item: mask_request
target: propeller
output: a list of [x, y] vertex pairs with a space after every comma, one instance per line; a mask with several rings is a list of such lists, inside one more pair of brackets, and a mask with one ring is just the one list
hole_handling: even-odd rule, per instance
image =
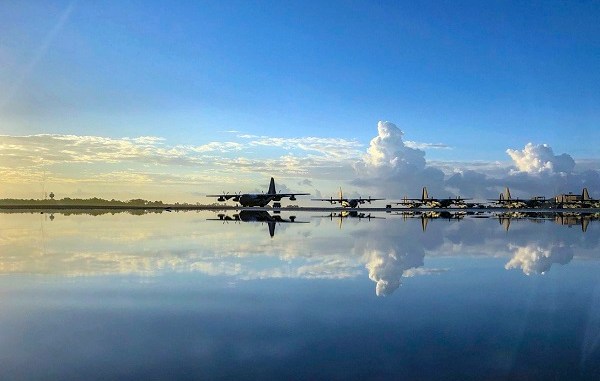
[[218, 201], [221, 202], [225, 202], [227, 199], [227, 195], [228, 197], [229, 192], [226, 193], [223, 189], [223, 195], [218, 198]]

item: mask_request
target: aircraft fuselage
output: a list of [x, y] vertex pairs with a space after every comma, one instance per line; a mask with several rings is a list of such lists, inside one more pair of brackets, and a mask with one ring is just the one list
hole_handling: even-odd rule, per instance
[[357, 208], [359, 204], [359, 201], [356, 199], [350, 199], [346, 201], [342, 201], [341, 205], [343, 206], [341, 207]]
[[264, 207], [275, 198], [275, 195], [244, 194], [240, 196], [239, 201], [240, 205], [244, 207], [252, 207], [256, 206], [260, 207]]

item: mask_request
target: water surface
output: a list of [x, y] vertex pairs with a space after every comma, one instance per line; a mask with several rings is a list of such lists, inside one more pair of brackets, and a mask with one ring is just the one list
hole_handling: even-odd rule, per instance
[[124, 213], [0, 213], [0, 374], [5, 380], [136, 379], [434, 379], [596, 379], [600, 371], [600, 224], [595, 216], [456, 216], [372, 214], [340, 216], [325, 212], [269, 214], [241, 215], [237, 212], [194, 212], [134, 214]]

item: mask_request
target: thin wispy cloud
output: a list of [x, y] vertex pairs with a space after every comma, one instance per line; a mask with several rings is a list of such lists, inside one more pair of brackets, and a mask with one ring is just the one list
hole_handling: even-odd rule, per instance
[[422, 150], [441, 149], [451, 149], [452, 147], [448, 145], [441, 143], [429, 143], [421, 142], [409, 141], [405, 141], [405, 145], [410, 148]]
[[376, 196], [397, 197], [417, 193], [422, 186], [427, 186], [433, 196], [453, 194], [479, 198], [495, 197], [506, 185], [523, 197], [541, 194], [549, 195], [588, 187], [593, 195], [600, 190], [600, 173], [593, 168], [597, 161], [589, 160], [582, 162], [582, 171], [578, 171], [578, 163], [568, 154], [555, 154], [549, 145], [528, 143], [521, 149], [507, 149], [507, 161], [477, 161], [467, 162], [445, 161], [427, 161], [426, 148], [449, 149], [448, 145], [441, 143], [417, 143], [404, 140], [404, 132], [391, 122], [379, 122], [376, 135], [367, 147], [354, 139], [314, 137], [275, 137], [239, 134], [225, 141], [213, 141], [203, 144], [171, 145], [164, 137], [148, 136], [113, 138], [109, 137], [47, 134], [20, 136], [0, 135], [0, 171], [5, 182], [11, 184], [38, 182], [41, 177], [54, 182], [71, 182], [78, 181], [95, 182], [106, 181], [116, 185], [128, 171], [137, 175], [127, 178], [130, 183], [146, 184], [150, 187], [165, 184], [198, 185], [212, 181], [216, 184], [231, 183], [227, 179], [239, 178], [290, 177], [298, 184], [306, 179], [340, 183], [350, 182]]
[[340, 138], [305, 137], [295, 138], [272, 137], [242, 134], [237, 136], [242, 139], [247, 139], [246, 144], [251, 147], [274, 147], [286, 150], [297, 150], [316, 153], [328, 157], [336, 158], [342, 160], [348, 160], [360, 156], [363, 145], [359, 141]]
[[211, 142], [206, 144], [198, 146], [186, 147], [186, 148], [193, 152], [201, 153], [216, 152], [225, 153], [227, 152], [240, 151], [244, 149], [244, 145], [239, 143], [233, 142]]
[[40, 134], [42, 135], [18, 136], [0, 136], [0, 159], [5, 160], [11, 160], [14, 166], [34, 166], [54, 164], [79, 163], [117, 163], [130, 161], [151, 164], [164, 164], [197, 165], [203, 162], [202, 157], [191, 155], [192, 149], [182, 146], [174, 146], [170, 147], [165, 144], [164, 139], [159, 137], [113, 138], [94, 136], [60, 135]]

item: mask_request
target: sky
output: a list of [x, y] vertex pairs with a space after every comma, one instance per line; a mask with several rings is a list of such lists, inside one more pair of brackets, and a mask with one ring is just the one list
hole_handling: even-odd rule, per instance
[[203, 201], [206, 193], [266, 190], [269, 177], [274, 176], [281, 190], [307, 191], [316, 196], [334, 196], [341, 185], [349, 194], [395, 197], [419, 195], [421, 186], [428, 186], [435, 196], [494, 197], [506, 186], [522, 197], [588, 189], [592, 195], [600, 196], [600, 151], [597, 145], [600, 120], [600, 4], [596, 1], [485, 2], [469, 1], [402, 2], [388, 1], [178, 1], [26, 1], [0, 3], [0, 197], [38, 198], [51, 191], [59, 197], [143, 198], [193, 202]]

